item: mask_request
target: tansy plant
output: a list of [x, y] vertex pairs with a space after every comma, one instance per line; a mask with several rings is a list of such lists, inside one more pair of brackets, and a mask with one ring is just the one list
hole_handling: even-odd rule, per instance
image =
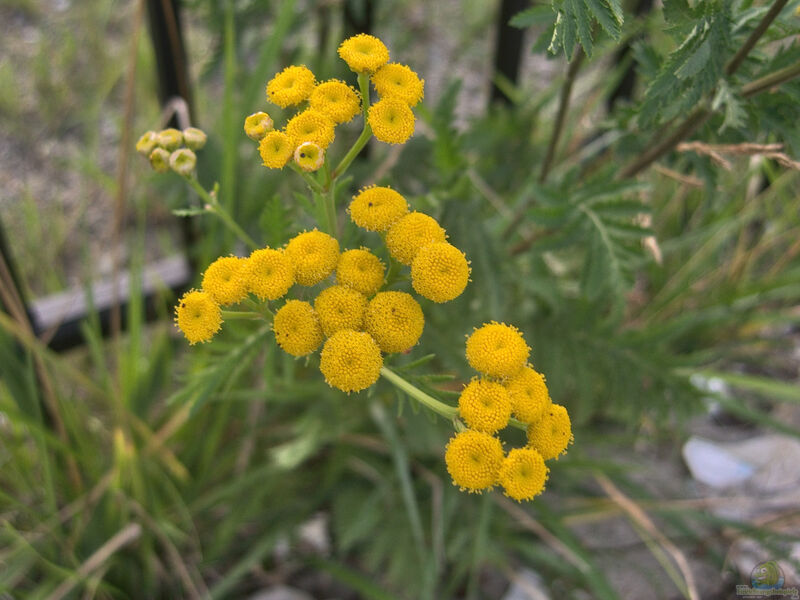
[[[319, 368], [329, 386], [350, 394], [373, 386], [381, 376], [432, 411], [453, 421], [456, 433], [446, 447], [445, 462], [454, 484], [469, 492], [480, 492], [501, 484], [507, 495], [517, 500], [531, 500], [543, 490], [549, 473], [544, 461], [560, 457], [573, 439], [566, 409], [552, 403], [543, 377], [528, 364], [530, 349], [516, 327], [492, 321], [475, 330], [467, 339], [466, 359], [480, 375], [464, 386], [456, 408], [427, 394], [385, 365], [385, 356], [411, 351], [424, 332], [425, 316], [414, 294], [440, 304], [459, 297], [469, 282], [470, 266], [465, 254], [449, 242], [446, 230], [431, 216], [411, 209], [404, 195], [389, 187], [364, 187], [352, 199], [347, 210], [353, 225], [373, 234], [389, 253], [389, 267], [368, 247], [340, 249], [336, 197], [338, 181], [371, 137], [389, 144], [404, 144], [414, 132], [413, 108], [423, 98], [424, 82], [407, 66], [389, 62], [389, 51], [379, 39], [361, 33], [342, 42], [338, 54], [357, 75], [358, 90], [339, 80], [318, 81], [306, 66], [291, 65], [273, 77], [266, 86], [267, 101], [284, 108], [298, 107], [281, 130], [267, 112], [257, 112], [244, 119], [244, 133], [257, 143], [264, 166], [271, 169], [291, 168], [306, 180], [321, 228], [300, 232], [279, 249], [258, 246], [218, 203], [216, 190], [206, 192], [194, 175], [196, 159], [193, 151], [203, 146], [205, 135], [196, 129], [147, 132], [136, 145], [158, 172], [171, 169], [185, 178], [205, 201], [204, 210], [215, 214], [253, 251], [248, 257], [222, 256], [209, 265], [202, 276], [201, 289], [188, 291], [175, 307], [175, 322], [190, 344], [210, 341], [226, 319], [269, 320], [278, 346], [293, 357], [309, 357], [319, 350]], [[362, 115], [363, 131], [334, 168], [328, 152], [338, 127]], [[527, 431], [527, 446], [505, 452], [497, 433], [509, 425]], [[370, 82], [380, 100], [370, 104]], [[301, 288], [314, 288], [315, 298]], [[410, 279], [410, 288], [397, 290]]]

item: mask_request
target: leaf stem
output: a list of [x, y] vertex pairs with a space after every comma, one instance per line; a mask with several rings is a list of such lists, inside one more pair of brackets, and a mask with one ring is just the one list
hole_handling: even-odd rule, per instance
[[242, 311], [222, 310], [221, 313], [223, 320], [260, 320], [265, 317], [260, 313], [251, 311]]
[[371, 128], [368, 122], [368, 115], [370, 103], [369, 82], [369, 76], [365, 74], [359, 74], [358, 79], [362, 102], [362, 114], [364, 121], [363, 129], [359, 137], [333, 172], [332, 176], [332, 180], [334, 180], [346, 172], [352, 162], [368, 142], [372, 134]]
[[218, 216], [222, 221], [238, 238], [252, 249], [257, 249], [259, 246], [255, 242], [234, 220], [217, 199], [215, 194], [211, 194], [206, 190], [202, 186], [193, 175], [185, 178], [185, 179], [205, 203], [205, 210]]
[[731, 60], [726, 66], [725, 71], [727, 75], [733, 75], [757, 42], [764, 34], [772, 22], [778, 15], [788, 2], [788, 0], [776, 0], [776, 1], [758, 24], [746, 41], [739, 49]]

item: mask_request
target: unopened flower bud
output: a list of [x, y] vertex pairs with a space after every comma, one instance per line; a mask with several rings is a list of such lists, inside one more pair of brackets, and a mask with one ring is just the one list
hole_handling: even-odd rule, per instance
[[136, 151], [147, 158], [157, 145], [159, 139], [155, 131], [146, 131], [136, 143]]
[[207, 135], [201, 130], [197, 128], [191, 127], [183, 130], [183, 139], [186, 146], [192, 150], [198, 150], [204, 147], [207, 140]]
[[182, 148], [174, 151], [169, 158], [169, 166], [177, 173], [185, 177], [190, 175], [194, 169], [197, 161], [195, 153], [191, 150], [186, 148]]
[[178, 130], [173, 128], [169, 128], [158, 132], [158, 145], [166, 150], [172, 151], [180, 147], [183, 142], [183, 134]]
[[303, 142], [295, 149], [294, 156], [294, 161], [299, 167], [305, 171], [310, 172], [318, 170], [324, 164], [325, 156], [324, 150], [317, 144], [312, 142]]
[[248, 137], [249, 137], [255, 141], [259, 141], [265, 137], [267, 133], [273, 130], [273, 121], [267, 113], [263, 112], [258, 112], [246, 117], [244, 125], [244, 130]]
[[152, 167], [156, 172], [163, 173], [169, 170], [170, 158], [170, 153], [166, 150], [160, 147], [155, 147], [149, 155], [149, 159]]

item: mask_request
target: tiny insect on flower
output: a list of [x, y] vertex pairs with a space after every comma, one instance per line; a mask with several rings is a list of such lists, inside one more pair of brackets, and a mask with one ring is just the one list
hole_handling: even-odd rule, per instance
[[257, 112], [246, 117], [244, 124], [244, 131], [248, 137], [255, 141], [259, 141], [265, 137], [269, 132], [273, 130], [273, 120], [266, 112]]
[[532, 500], [543, 491], [548, 477], [549, 470], [539, 452], [531, 448], [516, 448], [511, 450], [504, 459], [500, 468], [498, 479], [504, 490], [505, 495], [517, 501], [527, 501]]
[[466, 356], [470, 365], [479, 372], [492, 377], [503, 378], [511, 377], [517, 374], [527, 361], [530, 351], [522, 335], [516, 327], [492, 321], [475, 330], [468, 338], [466, 345]]
[[433, 218], [423, 213], [415, 211], [404, 216], [398, 220], [390, 227], [386, 236], [386, 245], [391, 255], [402, 264], [411, 265], [414, 259], [421, 248], [433, 242], [444, 242], [446, 238], [446, 232]]
[[219, 258], [209, 265], [203, 276], [202, 283], [203, 290], [211, 295], [217, 303], [223, 306], [234, 304], [244, 299], [247, 294], [246, 267], [247, 263], [246, 259], [232, 256], [227, 256]]
[[259, 144], [259, 152], [262, 158], [264, 166], [274, 169], [278, 169], [283, 168], [292, 156], [295, 146], [292, 140], [286, 133], [279, 131], [271, 131], [262, 138]]
[[292, 299], [286, 302], [286, 304], [277, 311], [273, 320], [273, 330], [279, 347], [289, 354], [297, 357], [304, 356], [313, 352], [319, 347], [324, 339], [318, 316], [309, 302]]
[[265, 248], [253, 251], [247, 261], [245, 277], [248, 292], [255, 294], [261, 300], [274, 300], [284, 296], [294, 283], [294, 269], [291, 261], [282, 249]]
[[137, 152], [143, 156], [148, 157], [158, 144], [158, 136], [156, 132], [152, 131], [146, 131], [138, 140], [135, 147]]
[[333, 273], [337, 265], [339, 257], [339, 242], [331, 236], [315, 229], [311, 231], [301, 233], [290, 240], [285, 249], [286, 253], [292, 261], [295, 269], [295, 279], [298, 284], [305, 286], [312, 286], [323, 280]]
[[351, 219], [356, 225], [370, 231], [382, 232], [386, 231], [396, 222], [408, 213], [408, 204], [405, 198], [396, 191], [388, 187], [371, 186], [363, 189], [354, 197], [348, 208]]
[[493, 434], [507, 426], [511, 413], [511, 403], [508, 391], [499, 383], [474, 377], [464, 388], [460, 394], [458, 402], [460, 415], [471, 429]]
[[340, 256], [336, 270], [336, 279], [339, 284], [347, 286], [357, 290], [368, 297], [374, 295], [384, 283], [385, 267], [379, 258], [364, 248], [344, 251]]
[[455, 485], [461, 489], [472, 493], [492, 488], [496, 483], [504, 457], [502, 446], [499, 439], [486, 433], [468, 429], [457, 434], [450, 440], [446, 447], [445, 458], [447, 469]]
[[463, 292], [469, 280], [470, 270], [469, 264], [463, 252], [446, 242], [436, 242], [423, 246], [416, 255], [412, 263], [411, 269], [412, 285], [416, 292], [428, 299], [438, 303], [442, 303], [455, 299]]
[[220, 308], [209, 293], [196, 290], [191, 290], [183, 295], [175, 309], [175, 323], [192, 346], [196, 343], [209, 341], [220, 328], [222, 321]]
[[357, 73], [373, 73], [389, 61], [389, 51], [382, 41], [375, 37], [367, 34], [361, 33], [344, 40], [337, 50], [341, 59], [345, 61], [350, 69]]
[[377, 294], [370, 300], [366, 310], [365, 327], [376, 341], [383, 352], [392, 353], [407, 351], [417, 343], [424, 329], [424, 314], [418, 303], [410, 294], [399, 291], [385, 291]]
[[557, 459], [561, 455], [565, 453], [567, 448], [573, 441], [570, 418], [565, 407], [557, 404], [551, 404], [539, 421], [528, 426], [527, 432], [529, 445], [540, 453], [544, 460]]
[[509, 390], [511, 398], [512, 412], [515, 417], [524, 423], [537, 423], [542, 417], [544, 412], [551, 405], [551, 401], [544, 377], [530, 366], [526, 366], [517, 374], [505, 381], [504, 385]]
[[300, 103], [308, 99], [314, 88], [315, 82], [314, 74], [304, 65], [294, 66], [287, 67], [282, 71], [274, 76], [268, 83], [266, 89], [267, 100], [283, 108]]
[[347, 393], [360, 391], [372, 385], [378, 380], [383, 362], [379, 347], [369, 333], [350, 330], [340, 330], [332, 335], [324, 344], [320, 357], [320, 370], [329, 385]]
[[356, 330], [364, 330], [364, 318], [367, 306], [367, 299], [363, 294], [351, 288], [339, 285], [334, 285], [323, 290], [317, 297], [314, 303], [314, 307], [319, 317], [321, 326], [326, 337], [330, 337], [336, 332], [343, 329]]
[[389, 144], [403, 144], [413, 135], [415, 124], [415, 117], [407, 103], [393, 97], [384, 97], [369, 108], [368, 119], [369, 124], [376, 139]]
[[333, 121], [323, 113], [310, 108], [299, 113], [287, 122], [286, 131], [296, 146], [307, 141], [315, 143], [325, 150], [333, 141], [335, 136], [335, 125]]
[[172, 151], [180, 147], [183, 142], [183, 135], [181, 131], [173, 128], [169, 128], [161, 131], [157, 134], [158, 138], [158, 145], [168, 151]]
[[372, 75], [371, 80], [378, 94], [382, 97], [391, 97], [402, 101], [410, 106], [414, 106], [420, 102], [424, 94], [424, 80], [420, 79], [416, 73], [406, 65], [395, 63], [389, 63], [382, 67]]
[[358, 92], [344, 82], [335, 79], [326, 81], [317, 85], [312, 92], [309, 99], [309, 106], [313, 109], [323, 113], [337, 124], [348, 122], [354, 118], [361, 110], [361, 102]]
[[303, 142], [294, 150], [294, 162], [303, 170], [307, 172], [312, 172], [316, 171], [323, 166], [325, 159], [325, 151], [317, 144], [313, 142]]
[[163, 173], [168, 171], [170, 167], [170, 152], [160, 147], [155, 147], [149, 155], [149, 161], [153, 170], [159, 173]]
[[187, 148], [180, 148], [180, 149], [173, 151], [169, 160], [170, 168], [175, 172], [182, 176], [187, 177], [194, 171], [197, 161], [195, 153], [191, 150]]

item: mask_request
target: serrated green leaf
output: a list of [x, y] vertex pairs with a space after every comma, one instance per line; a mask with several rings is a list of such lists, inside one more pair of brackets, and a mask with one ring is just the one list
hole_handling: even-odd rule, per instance
[[576, 25], [578, 39], [587, 57], [591, 57], [593, 48], [592, 37], [592, 20], [587, 10], [586, 6], [582, 0], [564, 0], [564, 7], [573, 15]]
[[523, 29], [534, 25], [551, 24], [555, 16], [553, 10], [548, 6], [542, 5], [540, 6], [533, 6], [518, 13], [510, 19], [509, 24], [513, 27]]
[[621, 29], [623, 22], [622, 12], [617, 2], [610, 2], [606, 0], [582, 0], [594, 18], [609, 35], [615, 40], [619, 40], [621, 33]]
[[710, 42], [706, 39], [689, 55], [684, 63], [675, 71], [675, 75], [680, 79], [685, 79], [696, 76], [701, 70], [705, 68], [710, 57]]

